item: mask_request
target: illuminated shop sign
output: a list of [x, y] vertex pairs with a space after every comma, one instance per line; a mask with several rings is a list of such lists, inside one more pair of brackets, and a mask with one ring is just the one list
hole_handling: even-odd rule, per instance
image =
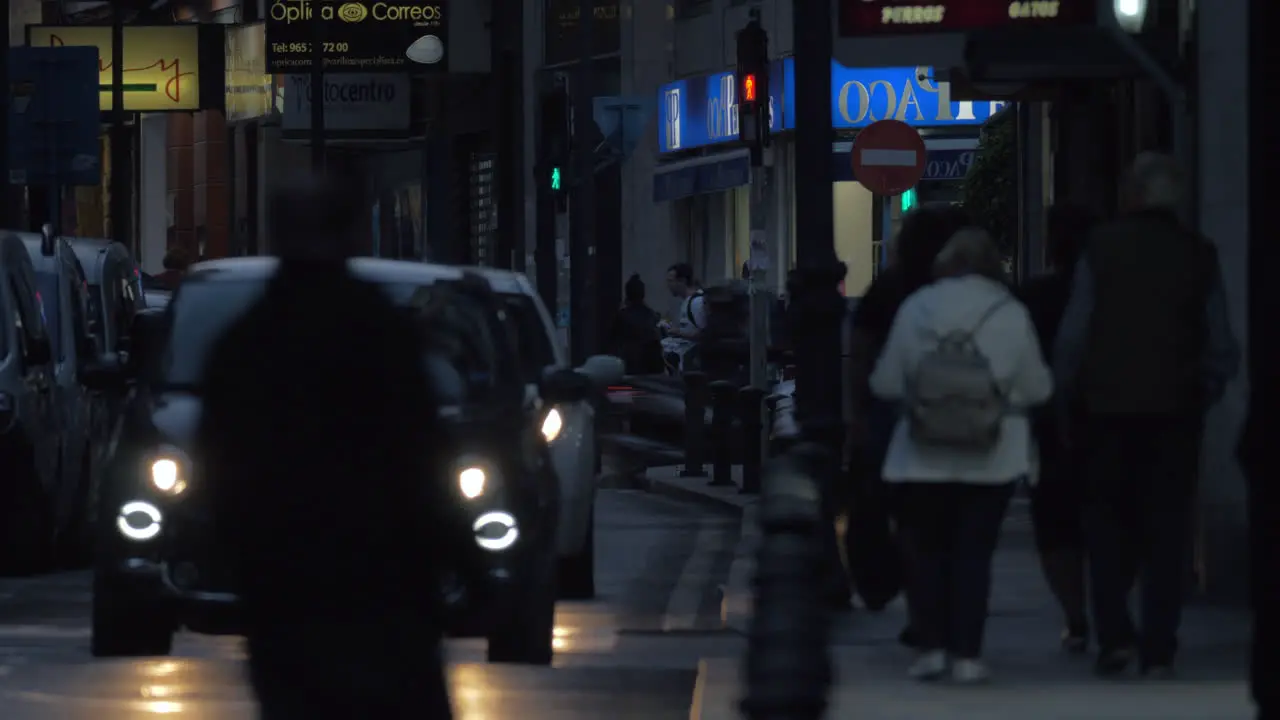
[[434, 61], [413, 67], [442, 71], [446, 69], [447, 3], [443, 0], [404, 0], [397, 2], [298, 0], [273, 0], [268, 8], [266, 24], [267, 64], [269, 73], [299, 73], [310, 69], [317, 22], [323, 25], [320, 34], [326, 72], [353, 72], [406, 71], [406, 50], [417, 42], [420, 47], [431, 47]]
[[[879, 68], [848, 68], [833, 62], [831, 100], [833, 127], [838, 130], [858, 129], [881, 119], [894, 118], [918, 127], [953, 127], [980, 126], [1007, 103], [1001, 101], [959, 101], [951, 99], [950, 84], [934, 80], [932, 68], [925, 67]], [[658, 105], [659, 150], [662, 154], [738, 141], [737, 84], [733, 73], [725, 72], [668, 83], [659, 90]], [[771, 132], [795, 129], [794, 60], [788, 57], [773, 64], [770, 81]]]

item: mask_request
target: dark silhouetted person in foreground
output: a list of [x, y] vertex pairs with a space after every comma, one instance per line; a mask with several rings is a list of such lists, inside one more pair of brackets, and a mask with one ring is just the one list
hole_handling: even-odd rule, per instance
[[[1173, 159], [1157, 154], [1139, 155], [1125, 179], [1122, 213], [1118, 219], [1094, 229], [1076, 269], [1071, 296], [1058, 335], [1053, 361], [1061, 410], [1078, 405], [1084, 414], [1079, 441], [1084, 454], [1083, 474], [1087, 484], [1086, 535], [1089, 543], [1092, 608], [1099, 650], [1095, 671], [1104, 676], [1120, 674], [1137, 657], [1144, 675], [1160, 677], [1171, 673], [1176, 654], [1191, 536], [1204, 413], [1218, 400], [1237, 369], [1240, 354], [1229, 325], [1216, 250], [1211, 243], [1182, 223], [1175, 212], [1186, 201], [1183, 174]], [[1141, 626], [1135, 628], [1127, 602], [1136, 577], [1141, 585]]]
[[444, 449], [432, 447], [436, 414], [424, 372], [422, 346], [412, 321], [374, 286], [351, 277], [346, 268], [348, 248], [362, 219], [348, 192], [305, 178], [276, 197], [272, 239], [282, 258], [261, 300], [220, 340], [210, 360], [199, 445], [214, 499], [220, 548], [229, 553], [244, 603], [251, 677], [264, 720], [451, 718], [441, 654], [441, 556], [466, 548], [445, 545], [453, 528], [447, 484], [438, 480]]
[[660, 314], [645, 302], [645, 286], [638, 274], [633, 274], [624, 285], [625, 300], [614, 319], [607, 345], [613, 353], [624, 361], [627, 374], [662, 374], [665, 370], [661, 340]]
[[[1037, 547], [1045, 577], [1064, 613], [1063, 647], [1070, 652], [1081, 653], [1087, 649], [1089, 636], [1086, 587], [1086, 547], [1083, 528], [1084, 488], [1074, 453], [1067, 452], [1054, 408], [1046, 405], [1032, 412], [1032, 429], [1039, 452], [1039, 476], [1032, 495], [1032, 511]], [[1076, 263], [1094, 223], [1091, 214], [1083, 208], [1059, 205], [1049, 209], [1047, 243], [1053, 267], [1051, 271], [1025, 281], [1018, 295], [1030, 313], [1042, 351], [1051, 353], [1070, 294]]]

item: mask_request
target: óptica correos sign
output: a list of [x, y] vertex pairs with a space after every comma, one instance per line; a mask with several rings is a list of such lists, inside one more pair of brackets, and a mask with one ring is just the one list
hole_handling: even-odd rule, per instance
[[[326, 72], [402, 71], [406, 69], [405, 52], [414, 41], [433, 34], [442, 46], [446, 36], [447, 0], [384, 2], [301, 0], [272, 0], [267, 13], [268, 71], [275, 73], [303, 73], [311, 67], [312, 45], [320, 30]], [[448, 62], [437, 62], [430, 67], [435, 70], [446, 70]]]

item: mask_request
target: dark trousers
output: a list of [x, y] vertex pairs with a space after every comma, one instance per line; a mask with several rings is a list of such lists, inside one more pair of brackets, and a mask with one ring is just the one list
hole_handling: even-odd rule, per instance
[[981, 654], [990, 593], [992, 560], [999, 538], [1001, 524], [1013, 492], [1013, 484], [985, 485], [958, 483], [907, 483], [899, 488], [901, 526], [911, 559], [907, 566], [909, 603], [919, 648], [927, 650], [946, 650], [957, 658], [979, 658]]
[[[1106, 650], [1137, 645], [1145, 664], [1168, 664], [1176, 653], [1191, 535], [1202, 424], [1198, 413], [1179, 414], [1089, 415], [1085, 424], [1086, 535], [1090, 554], [1091, 599], [1099, 646]], [[1135, 579], [1141, 588], [1141, 631], [1136, 630], [1127, 605]]]

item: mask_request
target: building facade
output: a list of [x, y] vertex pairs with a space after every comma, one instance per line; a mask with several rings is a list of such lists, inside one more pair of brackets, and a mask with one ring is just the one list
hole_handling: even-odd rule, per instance
[[[1244, 343], [1247, 298], [1248, 87], [1246, 3], [1197, 13], [1193, 2], [1156, 0], [1149, 25], [1188, 60], [1177, 80], [1189, 92], [1189, 133], [1178, 138], [1167, 101], [1137, 63], [1100, 39], [1099, 61], [1086, 75], [1061, 66], [1041, 78], [1021, 78], [1036, 91], [981, 99], [973, 83], [947, 84], [953, 69], [966, 67], [966, 40], [963, 34], [837, 39], [832, 94], [833, 121], [838, 137], [832, 152], [837, 253], [850, 269], [845, 294], [859, 295], [873, 276], [903, 209], [903, 199], [876, 198], [852, 181], [848, 152], [858, 130], [875, 119], [893, 116], [919, 127], [929, 150], [929, 170], [908, 202], [957, 200], [957, 184], [977, 148], [979, 129], [995, 114], [1016, 113], [1019, 141], [1019, 271], [1032, 274], [1047, 266], [1043, 243], [1045, 209], [1056, 202], [1084, 203], [1105, 215], [1116, 211], [1122, 168], [1140, 151], [1154, 149], [1177, 153], [1196, 177], [1194, 210], [1188, 216], [1219, 247], [1235, 332]], [[619, 0], [618, 94], [644, 106], [644, 129], [621, 167], [618, 280], [634, 272], [658, 288], [669, 264], [690, 260], [704, 283], [735, 276], [747, 253], [749, 162], [736, 140], [732, 69], [735, 59], [734, 33], [746, 24], [750, 8], [758, 8], [776, 61], [770, 80], [772, 143], [768, 207], [769, 281], [780, 287], [794, 248], [794, 178], [787, 74], [792, 47], [789, 1], [673, 0], [667, 4]], [[1203, 589], [1216, 596], [1240, 596], [1244, 577], [1245, 486], [1233, 452], [1245, 411], [1247, 374], [1242, 374], [1210, 415], [1205, 437], [1197, 530], [1197, 573]], [[525, 60], [541, 68], [548, 63], [545, 0], [530, 0]], [[532, 238], [536, 220], [532, 197], [526, 198], [526, 236]], [[529, 70], [527, 97], [535, 96], [537, 70]]]

